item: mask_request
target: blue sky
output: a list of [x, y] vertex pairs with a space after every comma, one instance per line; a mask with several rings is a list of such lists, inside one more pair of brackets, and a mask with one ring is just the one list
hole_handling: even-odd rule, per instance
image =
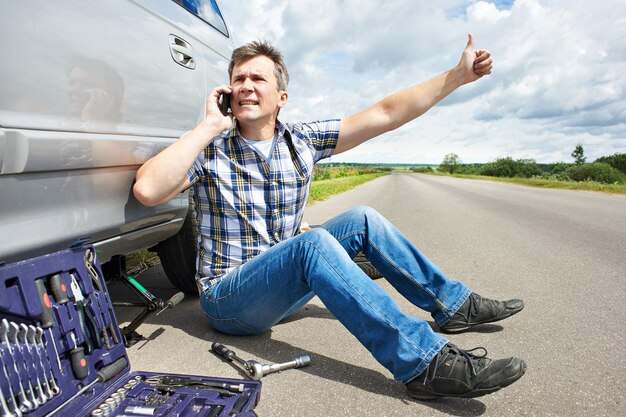
[[571, 0], [459, 1], [397, 0], [384, 2], [369, 0], [256, 0], [221, 0], [220, 5], [237, 45], [255, 39], [269, 40], [283, 51], [291, 76], [289, 103], [280, 116], [283, 121], [308, 121], [331, 117], [344, 117], [369, 107], [388, 94], [432, 77], [455, 66], [470, 32], [475, 36], [478, 48], [490, 49], [495, 59], [494, 74], [471, 85], [464, 86], [417, 120], [332, 159], [341, 162], [439, 163], [447, 153], [457, 153], [463, 162], [489, 162], [499, 157], [532, 158], [539, 162], [572, 161], [570, 154], [577, 144], [582, 144], [588, 160], [626, 150], [626, 1], [609, 0], [592, 5], [587, 1]]

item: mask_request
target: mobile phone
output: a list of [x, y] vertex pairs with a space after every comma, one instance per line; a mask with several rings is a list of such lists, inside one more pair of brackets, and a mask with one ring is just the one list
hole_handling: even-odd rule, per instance
[[229, 93], [223, 93], [221, 96], [221, 103], [219, 104], [220, 110], [224, 116], [230, 115], [228, 114], [232, 112], [230, 108], [231, 98], [231, 94]]

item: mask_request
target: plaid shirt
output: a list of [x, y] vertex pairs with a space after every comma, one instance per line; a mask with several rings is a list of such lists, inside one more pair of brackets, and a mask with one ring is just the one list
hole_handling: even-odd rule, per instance
[[297, 234], [301, 223], [313, 175], [313, 165], [318, 161], [332, 155], [338, 140], [340, 121], [336, 119], [309, 123], [289, 124], [279, 123], [268, 162], [243, 140], [235, 126], [217, 137], [198, 157], [188, 172], [188, 178], [194, 187], [199, 229], [199, 247], [197, 267], [197, 281], [200, 292], [209, 287], [235, 268], [276, 244]]

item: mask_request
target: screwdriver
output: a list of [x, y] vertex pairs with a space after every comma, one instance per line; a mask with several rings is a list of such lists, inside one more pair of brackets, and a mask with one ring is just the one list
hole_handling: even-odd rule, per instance
[[74, 333], [71, 333], [71, 337], [74, 343], [74, 348], [70, 352], [70, 358], [72, 369], [77, 380], [78, 379], [82, 379], [87, 376], [89, 371], [87, 367], [87, 363], [83, 347], [79, 347], [76, 340]]
[[50, 279], [50, 287], [57, 304], [63, 305], [69, 302], [69, 298], [67, 292], [67, 288], [61, 274], [54, 274]]
[[128, 366], [128, 362], [126, 357], [122, 357], [110, 364], [105, 366], [97, 371], [97, 375], [96, 379], [81, 389], [75, 394], [54, 410], [47, 414], [47, 417], [51, 416], [59, 411], [63, 408], [73, 400], [81, 395], [97, 383], [100, 382], [105, 382], [115, 377], [121, 372]]
[[52, 314], [51, 305], [50, 300], [45, 287], [43, 280], [36, 280], [35, 283], [36, 289], [38, 293], [42, 308], [43, 312], [41, 316], [41, 328], [48, 330], [49, 338], [53, 345], [58, 366], [60, 371], [63, 376], [64, 373], [61, 364], [58, 351], [51, 328], [54, 324], [54, 318]]

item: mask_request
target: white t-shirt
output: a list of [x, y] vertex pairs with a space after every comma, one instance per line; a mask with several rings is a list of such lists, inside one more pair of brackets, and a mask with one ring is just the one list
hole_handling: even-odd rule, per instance
[[274, 140], [261, 140], [259, 141], [246, 139], [242, 135], [242, 139], [261, 156], [267, 161], [269, 161], [273, 143], [274, 143]]

